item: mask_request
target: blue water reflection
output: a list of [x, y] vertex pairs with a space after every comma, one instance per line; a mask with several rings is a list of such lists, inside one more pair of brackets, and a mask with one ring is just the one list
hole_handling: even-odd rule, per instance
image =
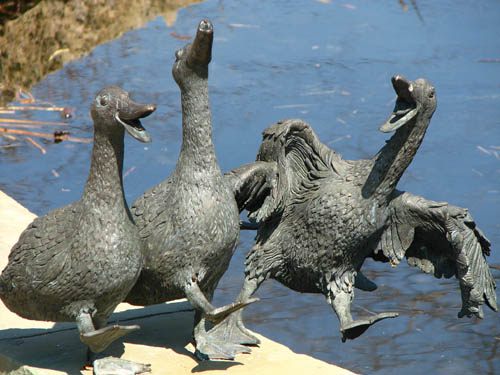
[[[499, 59], [500, 2], [417, 1], [423, 22], [408, 1], [409, 11], [403, 11], [398, 1], [379, 2], [361, 1], [207, 1], [180, 11], [176, 24], [167, 28], [161, 16], [144, 26], [94, 50], [90, 55], [69, 64], [37, 85], [32, 92], [38, 99], [76, 108], [75, 117], [69, 121], [74, 137], [91, 137], [91, 121], [87, 110], [95, 92], [107, 84], [118, 84], [131, 91], [135, 101], [157, 103], [157, 112], [142, 122], [154, 139], [148, 146], [127, 139], [124, 171], [129, 173], [124, 179], [127, 201], [132, 202], [140, 193], [167, 177], [175, 165], [181, 142], [180, 93], [170, 74], [174, 51], [186, 43], [170, 35], [193, 35], [200, 18], [208, 17], [215, 25], [215, 41], [209, 79], [216, 151], [223, 171], [255, 159], [263, 128], [282, 118], [299, 117], [309, 122], [323, 141], [349, 159], [373, 156], [388, 137], [377, 130], [392, 109], [394, 96], [389, 77], [400, 72], [410, 79], [425, 77], [437, 87], [438, 107], [420, 150], [397, 187], [434, 200], [445, 200], [469, 209], [494, 246], [489, 262], [497, 266], [492, 272], [500, 283], [500, 220], [500, 64], [478, 62], [482, 59]], [[354, 304], [355, 315], [371, 311], [400, 311], [400, 317], [377, 325], [356, 341], [341, 344], [337, 320], [322, 296], [294, 293], [274, 282], [267, 282], [257, 291], [263, 302], [250, 306], [245, 315], [249, 327], [302, 353], [367, 374], [431, 374], [500, 373], [500, 315], [485, 310], [485, 321], [456, 319], [460, 306], [460, 294], [456, 280], [438, 280], [402, 265], [395, 269], [368, 261], [365, 274], [378, 283], [379, 289], [374, 293], [358, 292]], [[78, 199], [83, 189], [89, 164], [90, 145], [65, 142], [58, 144], [41, 141], [48, 152], [42, 156], [37, 148], [24, 147], [2, 150], [0, 188], [38, 214]], [[252, 244], [252, 233], [242, 233], [240, 247], [214, 298], [218, 305], [234, 299], [241, 285], [244, 255]], [[54, 114], [36, 113], [37, 120], [54, 120]]]

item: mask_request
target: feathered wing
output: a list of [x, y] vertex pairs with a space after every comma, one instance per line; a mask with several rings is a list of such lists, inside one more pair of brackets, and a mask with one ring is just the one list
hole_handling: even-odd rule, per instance
[[275, 162], [256, 161], [233, 169], [226, 173], [224, 177], [226, 181], [229, 185], [233, 192], [240, 212], [246, 209], [251, 212], [255, 211], [262, 207], [266, 198], [270, 195], [272, 190], [276, 186], [277, 170], [277, 166]]
[[382, 235], [375, 253], [375, 259], [380, 257], [388, 259], [392, 264], [397, 265], [406, 256], [409, 265], [417, 267], [427, 273], [431, 273], [438, 278], [455, 276], [459, 281], [462, 298], [462, 308], [458, 315], [459, 317], [476, 315], [483, 318], [482, 304], [486, 303], [492, 310], [498, 311], [495, 292], [496, 286], [485, 257], [490, 254], [490, 243], [475, 223], [467, 209], [450, 205], [445, 202], [434, 202], [406, 192], [396, 192], [389, 205], [389, 225]]
[[[346, 165], [339, 155], [322, 143], [308, 124], [298, 119], [285, 119], [272, 125], [263, 131], [263, 140], [258, 153], [256, 162], [235, 169], [226, 174], [226, 178], [233, 180], [232, 186], [236, 187], [235, 193], [240, 209], [248, 209], [250, 219], [254, 218], [258, 223], [262, 223], [257, 234], [255, 247], [247, 254], [246, 269], [250, 277], [262, 278], [271, 269], [279, 268], [281, 260], [280, 252], [290, 244], [284, 243], [276, 244], [272, 241], [282, 238], [283, 230], [292, 230], [289, 219], [300, 223], [301, 218], [297, 217], [303, 210], [295, 211], [296, 204], [300, 204], [313, 196], [315, 191], [320, 189], [324, 178], [340, 177]], [[289, 221], [278, 232], [282, 233], [270, 240], [271, 236], [284, 220]], [[252, 204], [243, 204], [248, 198]], [[246, 176], [250, 180], [245, 182]]]
[[[147, 305], [161, 303], [173, 297], [162, 287], [164, 282], [169, 276], [168, 270], [181, 266], [173, 263], [177, 261], [184, 261], [183, 257], [171, 257], [171, 250], [176, 248], [180, 240], [178, 232], [174, 230], [172, 222], [176, 219], [172, 213], [172, 206], [177, 203], [173, 197], [172, 191], [175, 187], [172, 176], [147, 191], [136, 199], [129, 208], [145, 246], [145, 254], [144, 264], [137, 282], [126, 297], [125, 301], [134, 305]], [[165, 267], [166, 261], [173, 268]], [[178, 298], [184, 298], [180, 293]]]
[[170, 196], [169, 191], [172, 185], [172, 178], [170, 177], [147, 191], [136, 199], [130, 207], [131, 212], [135, 223], [139, 230], [140, 235], [143, 239], [149, 237], [157, 226], [164, 224], [168, 217], [164, 212], [168, 212], [171, 203], [168, 197]]
[[257, 161], [234, 169], [225, 174], [225, 178], [233, 189], [240, 211], [246, 208], [249, 212], [249, 218], [261, 222], [281, 215], [289, 199], [292, 195], [297, 198], [301, 189], [315, 189], [311, 185], [325, 176], [342, 173], [344, 166], [341, 157], [321, 142], [308, 123], [298, 119], [286, 119], [273, 124], [263, 131], [263, 140], [257, 155]]
[[[36, 290], [38, 295], [46, 295], [48, 299], [52, 294], [57, 294], [58, 298], [63, 298], [67, 291], [64, 287], [64, 280], [60, 280], [64, 269], [71, 266], [71, 252], [67, 245], [68, 237], [73, 232], [67, 229], [73, 227], [68, 222], [68, 217], [78, 216], [77, 205], [73, 204], [52, 210], [42, 217], [37, 218], [25, 229], [9, 254], [9, 263], [1, 274], [2, 294], [7, 298], [12, 294], [24, 296], [26, 306], [28, 306], [31, 293]], [[13, 297], [17, 302], [18, 297]]]

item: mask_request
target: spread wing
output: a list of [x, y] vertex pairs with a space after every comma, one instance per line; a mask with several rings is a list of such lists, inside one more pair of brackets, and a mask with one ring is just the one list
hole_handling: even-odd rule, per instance
[[483, 318], [482, 306], [484, 302], [494, 311], [498, 310], [495, 291], [496, 286], [485, 257], [490, 254], [490, 243], [475, 223], [467, 209], [450, 205], [445, 202], [435, 202], [408, 193], [396, 192], [395, 197], [389, 204], [389, 216], [390, 224], [383, 234], [376, 250], [374, 258], [388, 260], [395, 265], [399, 264], [403, 257], [407, 258], [408, 264], [419, 268], [426, 273], [431, 273], [438, 278], [455, 276], [459, 281], [462, 298], [462, 308], [458, 315], [459, 317], [476, 315]]
[[272, 125], [263, 131], [263, 140], [257, 155], [257, 161], [234, 169], [227, 173], [226, 177], [233, 189], [240, 211], [246, 209], [250, 212], [249, 218], [261, 222], [280, 215], [291, 199], [300, 199], [301, 191], [313, 189], [321, 178], [335, 174], [341, 174], [344, 169], [344, 163], [340, 155], [321, 143], [309, 124], [299, 119], [285, 119]]

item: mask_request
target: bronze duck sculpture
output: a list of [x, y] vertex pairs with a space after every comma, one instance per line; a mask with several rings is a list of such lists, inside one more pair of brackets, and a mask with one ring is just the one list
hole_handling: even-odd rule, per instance
[[91, 114], [94, 124], [94, 138], [89, 175], [81, 199], [71, 204], [50, 211], [43, 216], [36, 218], [24, 231], [10, 252], [8, 264], [0, 275], [0, 297], [10, 310], [27, 319], [61, 322], [76, 322], [81, 341], [94, 353], [102, 352], [115, 339], [138, 329], [137, 325], [106, 325], [109, 317], [117, 305], [121, 303], [138, 278], [142, 265], [144, 248], [124, 197], [122, 175], [125, 130], [136, 139], [142, 142], [150, 142], [151, 138], [142, 126], [139, 119], [149, 115], [155, 110], [155, 106], [138, 104], [131, 100], [127, 92], [116, 86], [109, 86], [99, 91], [91, 105]]
[[[373, 324], [385, 318], [396, 317], [398, 313], [381, 313], [361, 319], [353, 319], [350, 310], [355, 287], [372, 292], [377, 286], [359, 271], [367, 257], [397, 265], [405, 256], [409, 264], [438, 277], [455, 277], [459, 280], [463, 304], [459, 316], [483, 316], [482, 304], [486, 303], [492, 310], [497, 311], [495, 283], [485, 258], [490, 252], [490, 244], [466, 209], [440, 202], [431, 201], [396, 189], [396, 185], [413, 158], [422, 141], [437, 104], [434, 87], [423, 78], [412, 82], [398, 74], [391, 79], [397, 96], [394, 112], [380, 128], [382, 132], [396, 131], [386, 145], [370, 160], [346, 160], [322, 143], [307, 123], [296, 119], [284, 120], [272, 125], [263, 132], [263, 139], [256, 162], [239, 167], [227, 173], [226, 177], [232, 185], [240, 210], [246, 209], [258, 228], [255, 244], [246, 257], [245, 280], [237, 300], [244, 301], [252, 295], [264, 280], [271, 278], [296, 291], [323, 294], [338, 316], [343, 341], [356, 338]], [[258, 340], [244, 328], [241, 310], [234, 313], [210, 332], [215, 336], [242, 344], [258, 344]]]
[[196, 311], [193, 334], [196, 347], [196, 356], [200, 359], [233, 359], [236, 353], [249, 352], [249, 348], [213, 339], [206, 331], [205, 322], [218, 323], [232, 312], [245, 306], [249, 301], [236, 303], [217, 308], [210, 303], [219, 280], [228, 267], [239, 239], [239, 211], [233, 194], [218, 165], [212, 139], [212, 128], [208, 89], [208, 67], [211, 57], [213, 38], [213, 26], [208, 20], [201, 20], [194, 41], [175, 53], [176, 60], [173, 65], [172, 74], [181, 91], [182, 121], [182, 146], [175, 169], [168, 178], [139, 197], [131, 206], [131, 212], [147, 247], [144, 266], [136, 284], [125, 300], [133, 305], [150, 305], [186, 297]]

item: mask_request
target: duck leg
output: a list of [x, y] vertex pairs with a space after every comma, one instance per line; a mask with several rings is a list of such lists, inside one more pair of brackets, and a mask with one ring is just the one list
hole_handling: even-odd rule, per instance
[[212, 305], [210, 301], [212, 299], [213, 291], [208, 292], [208, 298], [201, 290], [196, 280], [192, 280], [185, 288], [185, 294], [188, 300], [196, 310], [195, 317], [195, 325], [193, 335], [196, 345], [196, 357], [201, 360], [222, 359], [233, 360], [236, 354], [245, 353], [250, 353], [249, 349], [243, 346], [222, 340], [217, 336], [206, 331], [206, 319], [216, 325], [225, 319], [229, 315], [258, 300], [259, 299], [249, 299], [244, 302], [239, 301], [217, 308]]
[[[136, 325], [123, 326], [117, 325], [106, 326], [107, 319], [101, 318], [92, 318], [91, 309], [83, 308], [75, 320], [80, 334], [80, 338], [82, 342], [88, 345], [87, 354], [87, 364], [93, 366], [95, 375], [113, 373], [139, 374], [151, 371], [150, 366], [143, 364], [112, 357], [108, 357], [100, 359], [96, 359], [96, 354], [104, 351], [113, 341], [126, 334], [138, 330], [140, 327]], [[115, 372], [108, 372], [111, 368]]]
[[[260, 340], [249, 332], [244, 325], [242, 317], [243, 309], [240, 309], [228, 316], [224, 321], [217, 325], [209, 331], [210, 334], [217, 337], [219, 341], [230, 342], [234, 344], [247, 345], [256, 345], [260, 344]], [[259, 282], [259, 278], [250, 278], [247, 276], [244, 281], [243, 286], [237, 299], [237, 301], [247, 301], [259, 287], [263, 280]]]
[[393, 312], [385, 312], [355, 320], [353, 320], [350, 310], [351, 303], [353, 296], [353, 292], [346, 292], [341, 290], [336, 292], [334, 296], [327, 298], [332, 306], [340, 322], [340, 330], [342, 334], [342, 342], [344, 342], [348, 339], [355, 339], [366, 331], [370, 326], [383, 319], [396, 317], [400, 314]]
[[141, 328], [137, 325], [121, 326], [116, 324], [101, 328], [98, 327], [106, 325], [97, 319], [95, 328], [90, 309], [82, 309], [76, 319], [76, 323], [79, 331], [81, 341], [89, 346], [90, 350], [95, 353], [99, 353], [103, 351], [115, 340], [124, 335], [137, 330]]

